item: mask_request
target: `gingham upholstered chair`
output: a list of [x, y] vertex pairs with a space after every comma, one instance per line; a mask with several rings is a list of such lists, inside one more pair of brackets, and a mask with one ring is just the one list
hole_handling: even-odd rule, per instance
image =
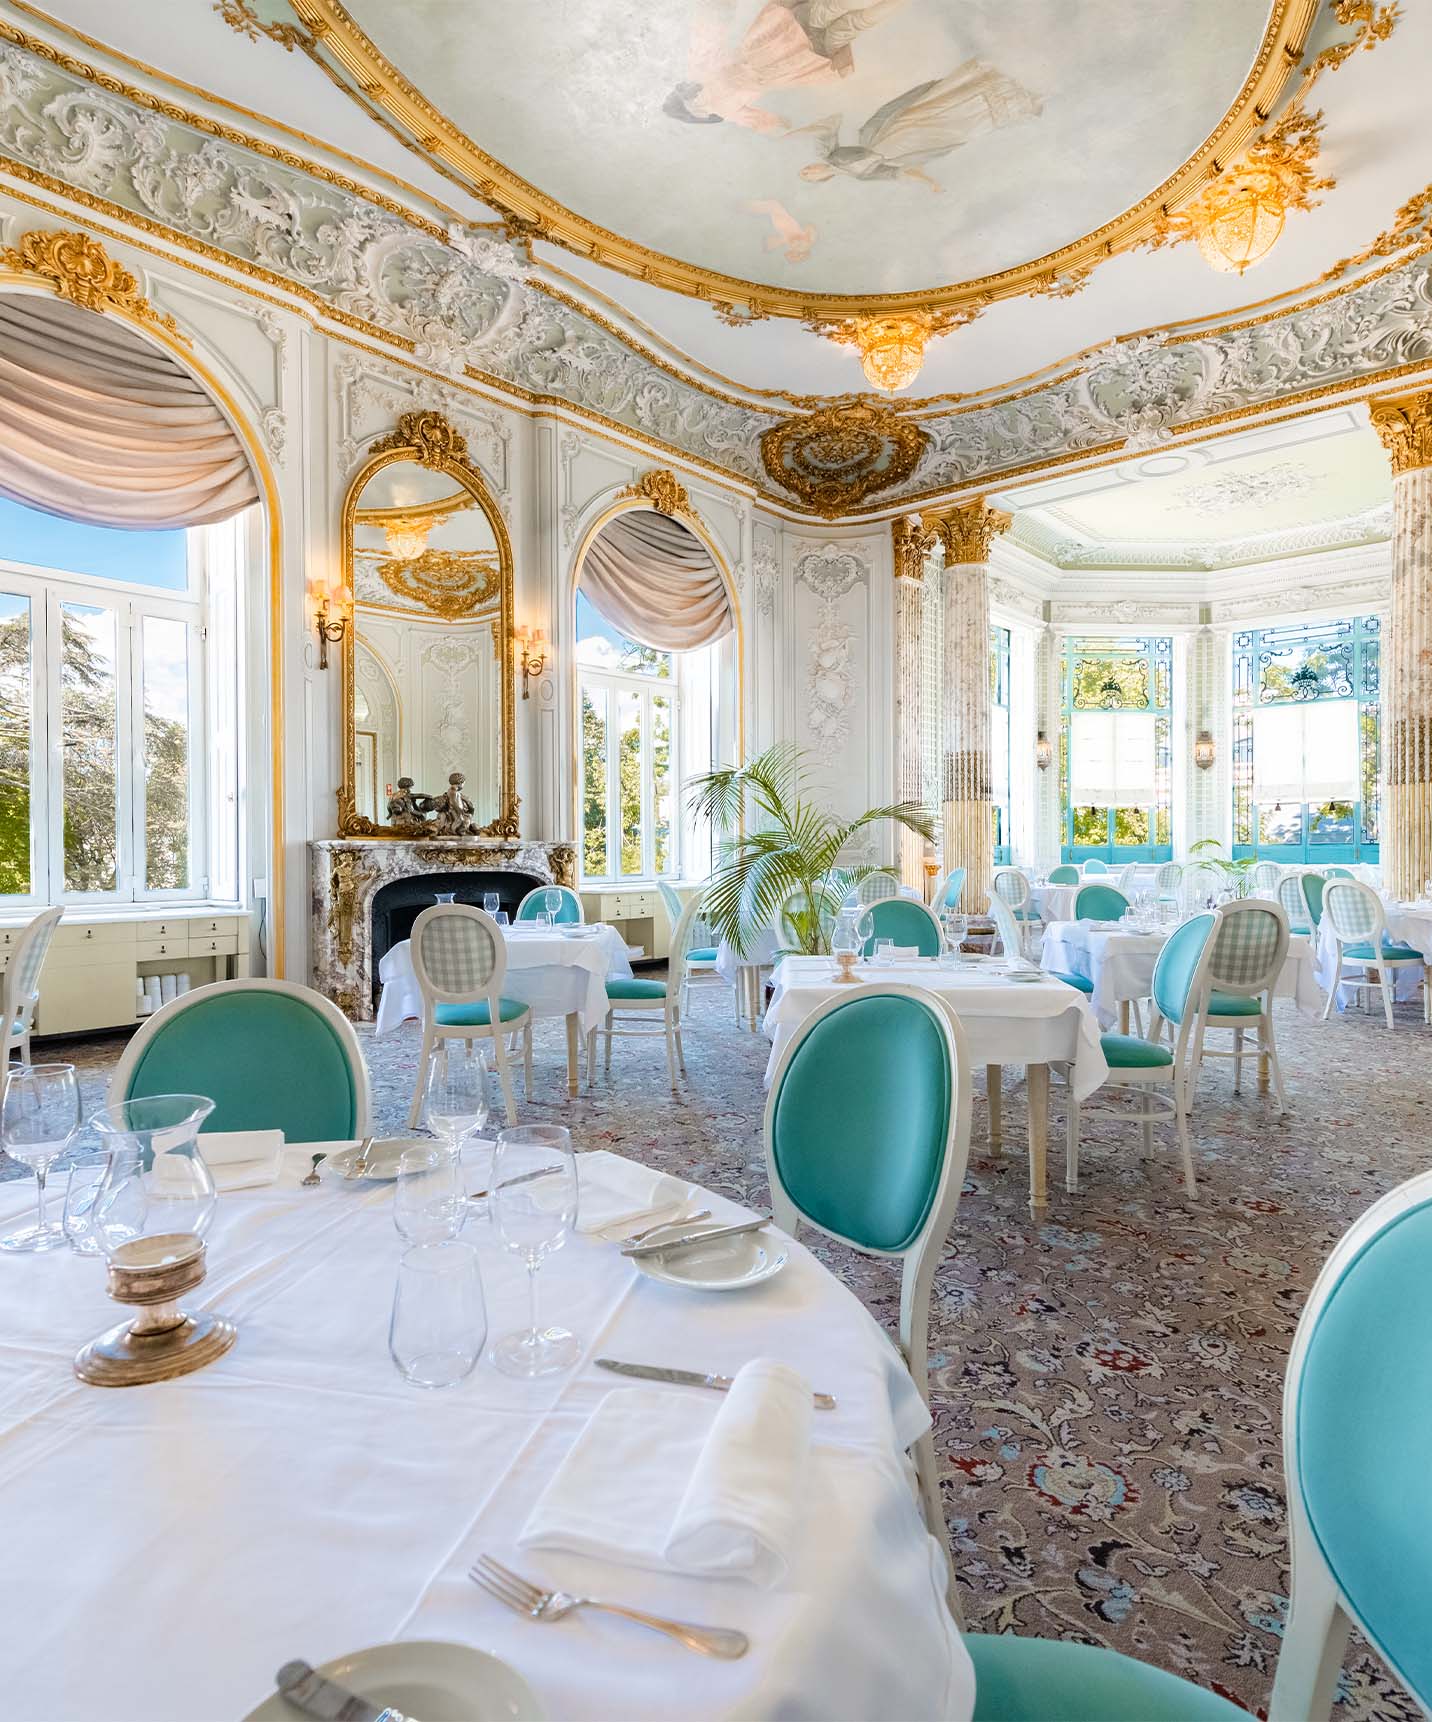
[[1158, 901], [1163, 904], [1178, 904], [1180, 893], [1180, 886], [1184, 870], [1181, 864], [1170, 861], [1159, 866], [1154, 875], [1154, 889]]
[[40, 912], [23, 929], [5, 970], [3, 994], [5, 1065], [9, 1064], [12, 1053], [18, 1050], [21, 1063], [30, 1064], [30, 1039], [39, 995], [37, 982], [55, 930], [62, 917], [63, 908], [55, 907]]
[[1119, 869], [1115, 879], [1115, 885], [1118, 890], [1127, 896], [1132, 892], [1142, 864], [1132, 860]]
[[996, 869], [992, 881], [993, 892], [998, 895], [1009, 908], [1017, 923], [1027, 929], [1039, 923], [1040, 917], [1033, 903], [1029, 878], [1022, 870], [1011, 866]]
[[901, 896], [899, 881], [891, 874], [882, 870], [868, 874], [860, 880], [856, 888], [856, 901], [862, 907], [867, 907], [877, 902]]
[[[1195, 1083], [1203, 1057], [1231, 1057], [1234, 1061], [1234, 1093], [1241, 1092], [1242, 1061], [1245, 1056], [1244, 1035], [1251, 1029], [1257, 1036], [1259, 1058], [1267, 1060], [1282, 1113], [1289, 1110], [1273, 1030], [1273, 992], [1286, 960], [1290, 936], [1286, 914], [1280, 906], [1263, 899], [1248, 898], [1223, 905], [1209, 965], [1210, 990], [1207, 1009], [1196, 1036], [1190, 1084]], [[1232, 1048], [1205, 1046], [1206, 1029], [1232, 1030]]]
[[1297, 874], [1288, 874], [1279, 881], [1276, 890], [1276, 896], [1288, 919], [1291, 933], [1308, 935], [1315, 931], [1303, 885], [1303, 877]]
[[515, 1103], [506, 1047], [508, 1034], [523, 1033], [525, 1087], [530, 1100], [532, 1073], [532, 1016], [527, 1004], [501, 996], [507, 963], [506, 946], [496, 921], [484, 911], [466, 904], [442, 904], [423, 910], [414, 923], [411, 936], [412, 963], [423, 1002], [422, 1040], [417, 1075], [408, 1121], [410, 1128], [418, 1124], [431, 1060], [441, 1040], [491, 1040], [509, 1125], [516, 1123]]
[[1388, 939], [1384, 907], [1376, 892], [1356, 879], [1328, 877], [1323, 892], [1322, 905], [1337, 944], [1333, 977], [1322, 1016], [1326, 1021], [1337, 997], [1345, 961], [1356, 965], [1360, 974], [1351, 981], [1358, 987], [1380, 985], [1387, 1027], [1391, 1030], [1395, 1025], [1392, 1007], [1396, 970], [1415, 965], [1424, 969], [1424, 1018], [1428, 1012], [1429, 974], [1420, 951]]
[[1276, 896], [1282, 868], [1276, 862], [1258, 861], [1249, 869], [1248, 879], [1251, 891], [1258, 896]]

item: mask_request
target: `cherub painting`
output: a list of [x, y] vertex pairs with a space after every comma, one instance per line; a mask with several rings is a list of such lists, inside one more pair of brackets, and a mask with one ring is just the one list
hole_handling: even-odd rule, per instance
[[924, 171], [926, 165], [986, 133], [1040, 114], [1040, 100], [1016, 81], [977, 59], [970, 59], [942, 79], [921, 83], [884, 104], [861, 126], [856, 144], [840, 143], [843, 115], [833, 115], [789, 133], [814, 135], [821, 159], [799, 169], [802, 180], [823, 181], [840, 175], [863, 180], [916, 179], [938, 192], [944, 188]]
[[898, 0], [766, 0], [735, 46], [728, 45], [728, 33], [737, 0], [699, 0], [692, 19], [686, 80], [677, 85], [662, 105], [665, 114], [689, 124], [733, 123], [762, 133], [784, 133], [789, 122], [759, 106], [767, 91], [830, 82], [849, 75], [853, 68], [853, 45], [858, 35], [907, 2]]
[[754, 214], [769, 216], [773, 231], [764, 238], [764, 250], [768, 252], [781, 250], [786, 261], [793, 264], [805, 261], [810, 257], [817, 234], [816, 228], [811, 225], [804, 226], [776, 199], [752, 200], [747, 206]]

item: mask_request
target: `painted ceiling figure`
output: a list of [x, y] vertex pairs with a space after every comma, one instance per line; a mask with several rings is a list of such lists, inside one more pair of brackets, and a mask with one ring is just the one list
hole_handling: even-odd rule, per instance
[[662, 105], [666, 114], [691, 124], [735, 123], [762, 132], [785, 132], [789, 122], [757, 105], [766, 91], [832, 81], [854, 71], [852, 45], [858, 34], [907, 2], [903, 0], [866, 0], [866, 4], [852, 4], [850, 0], [767, 0], [746, 30], [734, 54], [725, 44], [735, 0], [701, 0], [692, 21], [687, 80], [676, 87]]
[[833, 115], [798, 130], [815, 136], [822, 159], [799, 169], [803, 180], [827, 180], [839, 174], [863, 180], [919, 179], [936, 191], [944, 189], [923, 171], [925, 165], [982, 135], [1042, 112], [1040, 100], [1013, 79], [977, 59], [964, 62], [945, 78], [920, 84], [884, 104], [861, 127], [856, 145], [841, 145], [839, 138], [844, 116]]

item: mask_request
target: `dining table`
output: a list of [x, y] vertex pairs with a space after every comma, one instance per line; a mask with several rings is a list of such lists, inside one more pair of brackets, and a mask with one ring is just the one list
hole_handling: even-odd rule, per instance
[[[1047, 1208], [1047, 1157], [1050, 1067], [1066, 1065], [1075, 1099], [1083, 1100], [1105, 1082], [1108, 1072], [1095, 1019], [1082, 993], [1049, 975], [1023, 982], [1010, 981], [1007, 961], [975, 956], [953, 963], [947, 958], [868, 960], [856, 964], [858, 980], [919, 987], [942, 996], [956, 1010], [965, 1032], [972, 1067], [985, 1066], [990, 1147], [998, 1152], [1002, 1141], [1002, 1069], [1007, 1065], [1025, 1068], [1031, 1212], [1038, 1218]], [[773, 1044], [764, 1079], [768, 1087], [799, 1025], [821, 1005], [850, 989], [836, 977], [836, 963], [829, 957], [788, 956], [777, 965], [772, 978], [773, 995], [762, 1025]]]
[[[1130, 1003], [1150, 996], [1156, 962], [1176, 923], [1144, 931], [1123, 922], [1068, 921], [1051, 923], [1044, 930], [1041, 961], [1051, 969], [1083, 976], [1093, 984], [1092, 1005], [1099, 1023], [1106, 1031], [1118, 1024], [1119, 1032], [1128, 1033]], [[1318, 983], [1313, 942], [1307, 934], [1292, 934], [1285, 962], [1274, 988], [1274, 996], [1292, 998], [1303, 1015], [1314, 1016], [1321, 1011], [1324, 997]]]
[[[1394, 995], [1399, 1002], [1412, 1001], [1422, 987], [1425, 1021], [1432, 1023], [1432, 942], [1432, 901], [1400, 901], [1380, 892], [1383, 901], [1386, 937], [1392, 942], [1406, 945], [1423, 955], [1424, 964], [1421, 970], [1411, 964], [1401, 965], [1392, 971]], [[1318, 931], [1316, 961], [1318, 979], [1325, 993], [1332, 984], [1336, 958], [1336, 941], [1329, 917], [1324, 913]], [[1354, 996], [1353, 983], [1346, 978], [1350, 972], [1360, 974], [1363, 965], [1345, 960], [1344, 979], [1338, 989], [1337, 1008], [1344, 1011]]]
[[[425, 1392], [408, 1384], [389, 1357], [388, 1329], [400, 1252], [390, 1184], [325, 1176], [315, 1188], [300, 1184], [312, 1156], [341, 1143], [286, 1148], [276, 1183], [220, 1194], [207, 1239], [208, 1276], [184, 1303], [225, 1314], [238, 1328], [234, 1348], [202, 1371], [153, 1385], [106, 1389], [80, 1384], [71, 1367], [77, 1348], [116, 1320], [102, 1260], [69, 1252], [0, 1258], [0, 1433], [6, 1504], [0, 1559], [6, 1711], [46, 1722], [237, 1722], [272, 1694], [277, 1669], [298, 1657], [314, 1665], [375, 1645], [436, 1640], [490, 1652], [527, 1680], [548, 1719], [932, 1717], [969, 1722], [974, 1674], [946, 1600], [947, 1566], [920, 1513], [907, 1451], [931, 1421], [899, 1354], [858, 1299], [801, 1244], [772, 1231], [789, 1258], [774, 1278], [730, 1292], [697, 1291], [648, 1278], [603, 1235], [572, 1233], [541, 1267], [541, 1309], [580, 1337], [580, 1360], [568, 1374], [525, 1382], [497, 1372], [484, 1357], [456, 1388]], [[624, 1498], [637, 1519], [654, 1511], [643, 1495], [674, 1464], [663, 1420], [713, 1417], [724, 1396], [694, 1387], [637, 1385], [594, 1366], [597, 1356], [730, 1374], [757, 1358], [789, 1366], [836, 1407], [810, 1412], [809, 1452], [792, 1487], [784, 1574], [701, 1573], [530, 1543], [535, 1507], [577, 1443], [598, 1428], [619, 1436], [647, 1474]], [[710, 1660], [644, 1627], [589, 1610], [552, 1623], [510, 1611], [467, 1577], [484, 1554], [545, 1586], [749, 1635], [740, 1660]], [[526, 1271], [476, 1203], [462, 1233], [481, 1263], [490, 1339], [526, 1325]], [[0, 1184], [0, 1225], [34, 1203], [29, 1178]], [[686, 1186], [685, 1200], [729, 1219], [745, 1213], [722, 1195]], [[491, 1174], [478, 1146], [463, 1169], [472, 1188]]]
[[[578, 1047], [583, 1038], [604, 1024], [608, 1006], [606, 980], [633, 976], [627, 944], [615, 928], [606, 923], [562, 924], [551, 928], [520, 922], [502, 930], [508, 966], [502, 986], [503, 995], [527, 1004], [535, 1017], [566, 1019], [568, 1094], [575, 1096], [578, 1088]], [[380, 995], [376, 1013], [375, 1038], [392, 1032], [405, 1021], [422, 1018], [422, 997], [413, 965], [410, 939], [393, 944], [379, 961]]]

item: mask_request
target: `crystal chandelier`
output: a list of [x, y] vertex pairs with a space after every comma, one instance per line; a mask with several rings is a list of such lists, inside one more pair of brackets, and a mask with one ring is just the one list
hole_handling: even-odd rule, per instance
[[914, 381], [921, 369], [930, 328], [930, 318], [917, 314], [856, 318], [852, 331], [865, 376], [876, 388], [892, 393], [904, 388]]
[[387, 523], [384, 530], [387, 550], [391, 558], [406, 562], [414, 561], [422, 556], [427, 546], [427, 538], [434, 522], [429, 517], [418, 516], [404, 518]]

